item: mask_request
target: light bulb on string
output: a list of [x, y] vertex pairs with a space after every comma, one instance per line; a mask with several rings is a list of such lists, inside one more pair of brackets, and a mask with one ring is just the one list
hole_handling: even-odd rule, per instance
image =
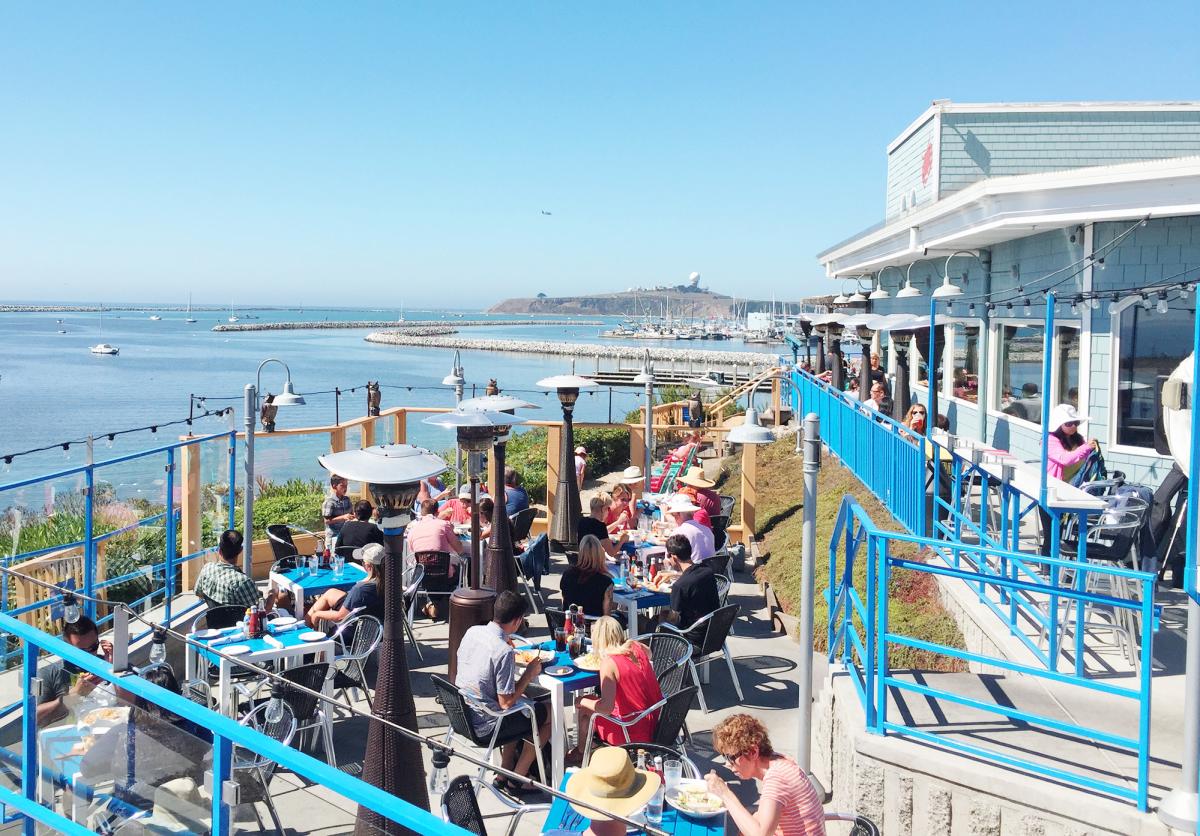
[[71, 457], [70, 448], [70, 443], [63, 443], [62, 445], [63, 455], [64, 461], [70, 461]]
[[1180, 287], [1179, 292], [1179, 297], [1181, 301], [1187, 301], [1187, 298], [1193, 288], [1193, 286], [1189, 284], [1185, 284]]
[[64, 609], [63, 614], [64, 622], [68, 624], [73, 624], [79, 621], [81, 614], [80, 606], [76, 597], [73, 593], [68, 591], [64, 594], [63, 599]]
[[1010, 316], [1013, 314], [1013, 304], [1010, 302], [1006, 302], [1006, 314]]
[[1079, 312], [1078, 304], [1079, 300], [1079, 297], [1077, 297], [1071, 301], [1070, 306], [1070, 311], [1072, 316], [1078, 316]]
[[953, 315], [953, 302], [948, 301], [946, 304], [946, 311], [947, 315]]
[[1118, 295], [1114, 293], [1112, 295], [1108, 310], [1110, 315], [1117, 313], [1120, 302]]
[[1029, 318], [1032, 316], [1032, 310], [1031, 303], [1029, 299], [1025, 299], [1023, 303], [1022, 313], [1024, 317]]
[[1153, 307], [1153, 303], [1150, 297], [1146, 294], [1142, 294], [1141, 299], [1141, 304], [1142, 308], [1146, 311], [1150, 311]]
[[975, 303], [971, 303], [968, 307], [968, 315], [971, 319], [976, 317], [976, 307]]
[[1102, 270], [1106, 269], [1105, 261], [1105, 257], [1101, 257], [1096, 260], [1096, 265]]
[[267, 724], [275, 724], [281, 722], [284, 718], [284, 687], [278, 682], [273, 682], [271, 687], [270, 696], [267, 706], [264, 712], [264, 718]]
[[159, 664], [165, 661], [167, 656], [166, 647], [166, 628], [160, 625], [153, 627], [153, 636], [149, 654], [149, 661], [151, 665]]
[[1169, 311], [1169, 303], [1168, 303], [1166, 291], [1161, 291], [1158, 295], [1158, 299], [1156, 307], [1159, 314], [1167, 314]]
[[111, 433], [106, 436], [106, 443], [105, 445], [107, 449], [112, 449], [114, 442], [115, 438], [115, 434]]

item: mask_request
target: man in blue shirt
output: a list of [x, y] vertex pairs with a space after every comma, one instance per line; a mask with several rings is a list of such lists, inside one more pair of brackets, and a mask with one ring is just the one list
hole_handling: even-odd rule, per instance
[[510, 519], [519, 512], [529, 508], [530, 504], [528, 495], [524, 488], [520, 486], [521, 480], [520, 474], [513, 467], [506, 467], [504, 473], [506, 510]]

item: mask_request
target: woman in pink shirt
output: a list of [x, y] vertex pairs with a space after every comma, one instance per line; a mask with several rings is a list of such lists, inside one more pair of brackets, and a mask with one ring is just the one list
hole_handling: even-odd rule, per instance
[[[1080, 416], [1075, 407], [1069, 404], [1058, 404], [1050, 413], [1047, 449], [1046, 471], [1049, 477], [1067, 481], [1072, 479], [1089, 456], [1100, 449], [1097, 439], [1086, 440], [1078, 429], [1089, 419], [1085, 416]], [[1040, 552], [1044, 557], [1051, 554], [1052, 534], [1050, 517], [1044, 510], [1039, 509], [1043, 534]]]

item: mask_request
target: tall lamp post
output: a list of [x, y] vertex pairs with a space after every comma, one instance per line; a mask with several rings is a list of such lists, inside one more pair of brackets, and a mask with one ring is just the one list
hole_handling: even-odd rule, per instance
[[459, 406], [460, 411], [472, 410], [505, 414], [513, 416], [509, 425], [496, 425], [492, 443], [492, 456], [499, 486], [495, 486], [494, 506], [491, 530], [483, 560], [483, 585], [493, 590], [497, 595], [505, 591], [517, 592], [517, 577], [513, 552], [513, 546], [503, 484], [506, 445], [511, 425], [525, 423], [525, 419], [516, 417], [514, 411], [519, 408], [537, 409], [541, 407], [508, 395], [496, 394], [464, 400]]
[[481, 552], [478, 491], [479, 475], [476, 465], [478, 457], [470, 454], [486, 452], [496, 435], [506, 433], [509, 426], [519, 422], [513, 415], [497, 411], [457, 409], [453, 412], [436, 414], [425, 418], [423, 423], [456, 430], [459, 447], [466, 452], [472, 504], [471, 525], [471, 547], [468, 570], [468, 588], [459, 587], [450, 597], [449, 620], [449, 655], [448, 674], [451, 681], [455, 679], [457, 650], [463, 636], [470, 627], [487, 623], [492, 617], [496, 594], [494, 590], [481, 587]]
[[269, 363], [278, 363], [284, 367], [286, 377], [281, 394], [274, 397], [273, 404], [277, 407], [283, 407], [305, 405], [305, 398], [294, 391], [289, 367], [282, 361], [275, 358], [268, 358], [258, 365], [255, 384], [246, 384], [244, 395], [245, 458], [244, 463], [245, 474], [243, 536], [243, 571], [248, 576], [252, 576], [253, 518], [253, 507], [255, 487], [255, 467], [254, 463], [255, 427], [259, 412], [259, 394], [261, 390], [261, 374], [263, 367]]
[[595, 388], [597, 384], [593, 380], [572, 374], [555, 376], [539, 380], [537, 386], [556, 390], [563, 411], [563, 435], [561, 444], [557, 491], [555, 498], [550, 536], [553, 545], [556, 541], [560, 551], [576, 550], [578, 543], [578, 525], [582, 515], [579, 492], [574, 463], [573, 410], [581, 389]]
[[[421, 746], [415, 737], [402, 734], [390, 723], [417, 733], [417, 720], [404, 641], [403, 565], [400, 552], [389, 548], [384, 559], [381, 595], [384, 602], [383, 631], [378, 653], [378, 670], [372, 712], [377, 719], [370, 722], [363, 766], [363, 780], [417, 807], [429, 810]], [[366, 484], [380, 507], [386, 509], [390, 517], [404, 524], [411, 518], [411, 508], [419, 490], [421, 480], [446, 470], [446, 462], [429, 451], [406, 444], [389, 444], [329, 454], [317, 459], [329, 471]], [[414, 833], [369, 808], [359, 806], [355, 832], [361, 836]]]
[[[450, 373], [443, 378], [442, 385], [454, 387], [456, 407], [462, 402], [465, 384], [464, 372], [461, 362], [460, 353], [457, 349], [454, 354]], [[455, 464], [455, 484], [461, 484], [462, 476], [462, 445], [456, 445]]]
[[647, 348], [644, 353], [643, 365], [640, 373], [634, 377], [633, 382], [644, 385], [645, 401], [645, 417], [644, 439], [645, 445], [643, 475], [644, 479], [643, 496], [648, 495], [651, 490], [651, 474], [653, 462], [654, 436], [653, 423], [653, 401], [654, 375], [649, 352]]

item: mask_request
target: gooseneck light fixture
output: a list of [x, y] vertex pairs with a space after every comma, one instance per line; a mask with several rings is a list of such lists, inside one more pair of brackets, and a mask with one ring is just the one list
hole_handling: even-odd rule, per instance
[[919, 298], [922, 295], [919, 289], [913, 286], [911, 279], [911, 269], [920, 261], [914, 261], [908, 265], [905, 274], [906, 283], [896, 294], [897, 299]]

